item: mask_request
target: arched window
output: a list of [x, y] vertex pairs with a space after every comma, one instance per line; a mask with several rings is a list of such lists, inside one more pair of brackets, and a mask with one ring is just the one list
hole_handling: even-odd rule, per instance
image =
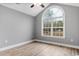
[[64, 31], [65, 25], [65, 16], [64, 11], [61, 7], [57, 6], [52, 6], [47, 9], [45, 11], [42, 16], [42, 36], [44, 36], [48, 37], [46, 36], [51, 37], [64, 37], [65, 35], [65, 29]]

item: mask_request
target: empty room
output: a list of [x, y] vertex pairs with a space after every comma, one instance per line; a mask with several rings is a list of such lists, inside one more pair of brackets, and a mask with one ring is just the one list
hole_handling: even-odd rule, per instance
[[79, 3], [0, 3], [0, 56], [78, 56], [79, 54]]

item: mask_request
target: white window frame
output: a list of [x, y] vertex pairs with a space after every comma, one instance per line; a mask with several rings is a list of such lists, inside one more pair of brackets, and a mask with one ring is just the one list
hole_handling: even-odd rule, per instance
[[[41, 34], [43, 37], [47, 37], [60, 38], [65, 38], [65, 13], [63, 8], [59, 6], [55, 5], [53, 6], [51, 6], [44, 11], [42, 15], [41, 24]], [[45, 13], [46, 13], [48, 9], [53, 8], [55, 7], [60, 8], [64, 14], [63, 17], [64, 18], [63, 23], [64, 21], [63, 28], [63, 36], [57, 36], [49, 35], [51, 36], [47, 35], [43, 35], [43, 27], [44, 29], [43, 24], [43, 17]], [[60, 28], [60, 27], [59, 26], [59, 28]], [[52, 32], [53, 32], [53, 31], [52, 30]]]

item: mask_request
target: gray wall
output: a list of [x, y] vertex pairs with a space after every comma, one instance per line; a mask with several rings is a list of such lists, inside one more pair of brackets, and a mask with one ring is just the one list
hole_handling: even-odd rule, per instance
[[49, 7], [55, 5], [57, 5], [63, 8], [65, 12], [65, 38], [63, 39], [55, 38], [51, 37], [53, 38], [47, 37], [42, 37], [41, 34], [41, 21], [42, 15], [44, 11], [43, 11], [36, 17], [35, 24], [35, 29], [36, 33], [35, 31], [35, 37], [40, 40], [49, 41], [59, 43], [67, 44], [77, 46], [79, 46], [79, 8], [77, 7], [65, 5], [59, 4], [52, 4], [47, 7]]
[[[17, 44], [18, 43], [24, 42], [33, 39], [31, 38], [36, 38], [40, 40], [55, 42], [66, 44], [74, 45], [78, 46], [79, 44], [79, 25], [78, 27], [79, 23], [79, 8], [77, 7], [70, 6], [59, 4], [52, 4], [49, 6], [48, 7], [55, 5], [57, 5], [63, 8], [65, 12], [66, 17], [65, 15], [65, 38], [63, 39], [56, 38], [44, 37], [41, 36], [41, 21], [42, 15], [44, 11], [42, 11], [38, 16], [37, 14], [36, 18], [22, 13], [8, 8], [0, 5], [0, 48], [8, 46]], [[7, 43], [5, 42], [8, 41]]]
[[33, 35], [33, 26], [34, 18], [25, 14], [22, 13], [8, 8], [0, 5], [0, 48], [8, 46], [17, 44], [18, 43], [25, 42], [32, 39]]

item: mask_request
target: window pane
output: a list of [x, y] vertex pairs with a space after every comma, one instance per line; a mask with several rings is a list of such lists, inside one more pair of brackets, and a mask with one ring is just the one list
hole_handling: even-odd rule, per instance
[[44, 22], [43, 26], [46, 27], [51, 27], [51, 22], [49, 20], [48, 22]]
[[59, 17], [63, 16], [63, 12], [60, 8], [54, 7], [55, 8], [51, 8], [50, 11], [52, 11], [53, 14], [52, 17]]
[[[63, 28], [64, 24], [64, 13], [62, 9], [62, 8], [55, 6], [54, 6], [50, 8], [45, 11], [42, 19], [43, 23], [42, 22], [43, 26], [42, 29], [43, 27], [42, 33], [43, 31], [43, 35], [52, 36], [56, 36], [54, 37], [59, 36], [64, 36], [63, 33], [64, 35], [64, 30], [63, 32], [64, 26]], [[52, 29], [52, 33], [51, 31]]]
[[53, 20], [53, 27], [63, 27], [63, 18], [57, 18]]
[[53, 18], [57, 17], [60, 17], [64, 15], [63, 11], [59, 8], [58, 7], [54, 7], [49, 9], [48, 9], [46, 13], [45, 13], [43, 17], [45, 18], [43, 19], [47, 19], [55, 17]]
[[63, 28], [60, 28], [60, 36], [63, 36]]
[[44, 28], [43, 31], [43, 35], [49, 35], [50, 37], [51, 33], [51, 28]]
[[63, 36], [63, 28], [53, 28], [53, 36]]

